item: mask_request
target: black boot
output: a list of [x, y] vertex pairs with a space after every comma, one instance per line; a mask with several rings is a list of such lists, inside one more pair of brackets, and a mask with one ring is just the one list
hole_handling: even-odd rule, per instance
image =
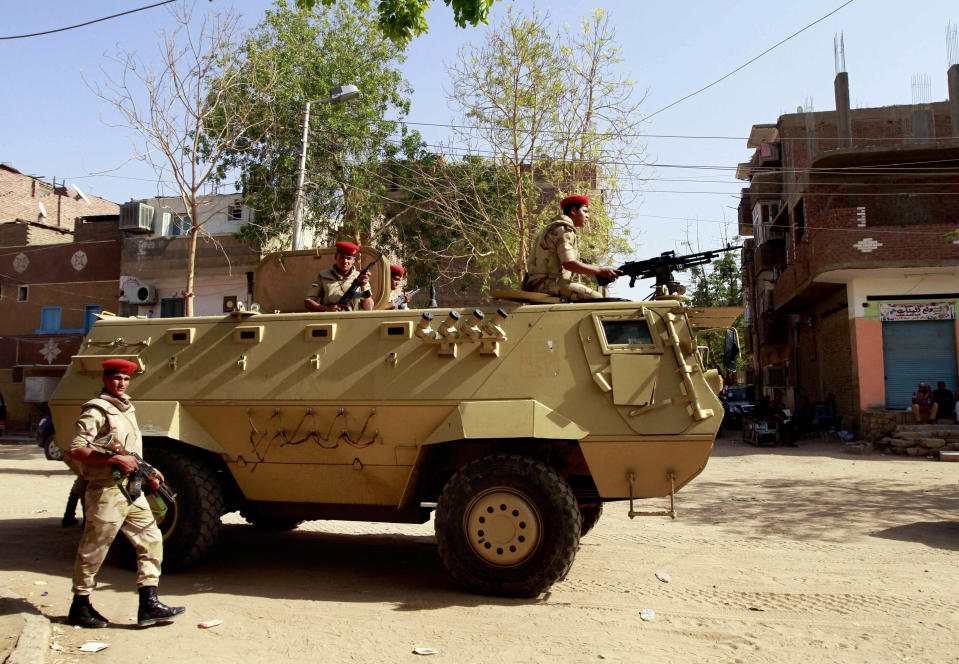
[[79, 522], [75, 515], [77, 505], [79, 500], [79, 496], [71, 493], [68, 498], [64, 514], [60, 525], [65, 528], [77, 525]]
[[139, 588], [139, 595], [138, 626], [147, 626], [162, 622], [169, 622], [176, 616], [185, 612], [185, 607], [169, 607], [160, 602], [157, 596], [156, 586], [146, 586]]
[[86, 628], [101, 628], [105, 627], [109, 624], [107, 620], [93, 608], [88, 595], [79, 595], [75, 594], [68, 615], [68, 623]]

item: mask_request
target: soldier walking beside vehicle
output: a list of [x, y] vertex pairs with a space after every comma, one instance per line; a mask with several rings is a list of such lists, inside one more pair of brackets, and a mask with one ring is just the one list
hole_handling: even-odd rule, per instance
[[571, 281], [573, 273], [600, 277], [610, 283], [623, 273], [618, 269], [587, 264], [579, 260], [577, 229], [583, 227], [589, 219], [589, 200], [587, 196], [573, 195], [562, 200], [560, 204], [562, 214], [545, 225], [535, 237], [527, 263], [527, 274], [523, 284], [523, 290], [560, 296], [573, 300], [603, 298], [600, 292], [582, 284]]
[[[352, 242], [340, 241], [335, 243], [336, 252], [333, 267], [319, 272], [309, 294], [305, 297], [304, 306], [307, 311], [318, 312], [364, 310], [371, 310], [374, 303], [369, 290], [369, 274], [362, 274], [355, 268], [354, 264], [359, 253], [359, 247]], [[357, 276], [364, 294], [357, 292], [357, 297], [343, 304], [338, 303]]]
[[[73, 578], [73, 601], [67, 618], [70, 623], [81, 627], [100, 628], [107, 626], [108, 621], [92, 607], [89, 597], [96, 585], [96, 576], [118, 531], [122, 531], [134, 546], [137, 556], [137, 585], [139, 593], [138, 625], [145, 626], [170, 620], [185, 611], [185, 607], [168, 607], [158, 600], [156, 590], [160, 574], [163, 542], [161, 533], [145, 496], [137, 490], [131, 490], [130, 475], [139, 468], [139, 462], [129, 452], [142, 456], [142, 438], [137, 423], [133, 405], [125, 393], [132, 374], [138, 367], [135, 363], [120, 358], [103, 361], [103, 389], [97, 396], [84, 404], [70, 448], [70, 456], [80, 464], [88, 484], [85, 495], [86, 509], [86, 527], [79, 543]], [[122, 452], [112, 455], [96, 450], [96, 443], [112, 434], [124, 448]], [[158, 489], [163, 480], [161, 474], [158, 480], [147, 480], [153, 489]], [[114, 479], [114, 468], [119, 471], [120, 480]]]

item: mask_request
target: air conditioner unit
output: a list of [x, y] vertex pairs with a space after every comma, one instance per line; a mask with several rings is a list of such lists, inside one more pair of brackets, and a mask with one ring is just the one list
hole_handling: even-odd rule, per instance
[[139, 284], [137, 285], [131, 285], [128, 293], [126, 293], [130, 303], [138, 305], [143, 304], [152, 304], [156, 302], [157, 296], [156, 289], [154, 286], [146, 284]]
[[129, 202], [120, 205], [120, 216], [119, 229], [129, 231], [151, 233], [153, 229], [154, 208], [144, 203], [138, 202]]

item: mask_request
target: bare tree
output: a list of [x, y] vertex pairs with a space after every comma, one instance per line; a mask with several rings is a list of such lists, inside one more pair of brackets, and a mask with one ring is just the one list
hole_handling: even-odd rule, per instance
[[[259, 137], [269, 123], [249, 95], [268, 95], [272, 88], [273, 70], [267, 66], [256, 68], [262, 78], [254, 88], [246, 90], [247, 103], [236, 103], [243, 95], [236, 94], [236, 86], [249, 84], [239, 76], [245, 62], [252, 56], [239, 50], [235, 41], [239, 30], [239, 16], [232, 10], [209, 12], [195, 20], [193, 3], [176, 3], [170, 11], [175, 21], [173, 30], [158, 30], [159, 62], [155, 65], [150, 64], [134, 51], [121, 49], [106, 58], [119, 68], [119, 73], [111, 73], [102, 67], [106, 80], [89, 84], [95, 94], [116, 108], [123, 121], [120, 125], [136, 131], [136, 157], [153, 167], [160, 183], [172, 183], [192, 222], [188, 232], [190, 245], [184, 297], [186, 316], [193, 315], [196, 246], [204, 226], [220, 209], [200, 209], [202, 193], [222, 167], [225, 157], [234, 150]], [[207, 83], [214, 80], [218, 81], [216, 89], [209, 89]]]

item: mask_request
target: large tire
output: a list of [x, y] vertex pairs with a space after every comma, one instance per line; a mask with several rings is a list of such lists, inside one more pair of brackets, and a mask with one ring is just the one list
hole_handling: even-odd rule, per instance
[[[195, 454], [180, 448], [152, 446], [145, 452], [145, 460], [160, 470], [176, 497], [175, 504], [167, 505], [166, 515], [158, 516], [157, 522], [163, 535], [163, 572], [170, 572], [188, 568], [206, 559], [213, 551], [218, 538], [221, 524], [220, 518], [224, 512], [224, 492], [215, 470], [210, 464]], [[132, 545], [120, 532], [113, 547], [121, 561], [129, 566], [135, 564], [135, 553]], [[152, 507], [156, 507], [157, 493], [147, 497]]]
[[485, 594], [519, 597], [535, 597], [567, 575], [578, 548], [580, 533], [580, 516], [576, 500], [568, 484], [547, 463], [528, 457], [502, 454], [486, 457], [469, 463], [451, 477], [440, 496], [436, 512], [435, 529], [439, 552], [444, 565], [456, 581], [470, 591]]
[[253, 508], [246, 507], [240, 510], [241, 517], [258, 530], [278, 532], [293, 530], [299, 526], [303, 521], [299, 519], [271, 516], [260, 514]]
[[583, 504], [579, 506], [581, 518], [581, 531], [580, 538], [584, 537], [596, 524], [599, 520], [603, 512], [603, 503], [591, 503], [589, 504]]
[[43, 447], [46, 458], [49, 460], [62, 461], [62, 451], [56, 442], [54, 434], [50, 434], [44, 441]]

